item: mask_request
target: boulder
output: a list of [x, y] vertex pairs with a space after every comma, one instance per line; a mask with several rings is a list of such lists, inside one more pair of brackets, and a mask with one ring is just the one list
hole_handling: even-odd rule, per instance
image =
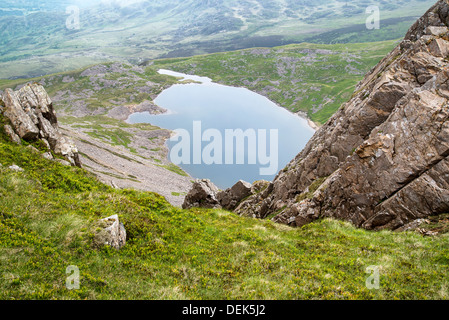
[[31, 141], [37, 139], [39, 135], [39, 129], [23, 109], [14, 91], [10, 89], [6, 89], [3, 94], [3, 100], [5, 104], [5, 108], [3, 114], [10, 120], [15, 132], [17, 133], [20, 138]]
[[20, 138], [14, 131], [11, 126], [7, 125], [5, 125], [4, 128], [4, 130], [7, 135], [11, 140], [12, 141], [17, 144], [20, 145], [22, 144], [22, 142]]
[[182, 208], [187, 209], [194, 207], [213, 208], [222, 208], [217, 198], [217, 194], [219, 190], [210, 180], [206, 179], [197, 179], [194, 183], [191, 189], [185, 198]]
[[42, 157], [48, 160], [54, 160], [54, 158], [51, 152], [46, 152], [42, 154]]
[[9, 166], [8, 169], [9, 169], [16, 172], [24, 172], [24, 169], [14, 164], [14, 165]]
[[242, 200], [249, 196], [253, 194], [253, 190], [251, 184], [242, 180], [240, 180], [232, 187], [224, 191], [222, 191], [217, 194], [217, 198], [219, 202], [222, 207], [228, 210], [234, 210]]
[[33, 153], [39, 154], [40, 153], [38, 149], [31, 145], [29, 145], [25, 148], [31, 151]]
[[109, 246], [118, 250], [125, 246], [126, 242], [126, 230], [123, 224], [119, 220], [118, 215], [114, 215], [107, 218], [101, 220], [97, 223], [96, 227], [97, 229], [94, 238], [94, 244], [98, 247], [105, 246]]
[[449, 42], [443, 39], [434, 39], [429, 45], [429, 50], [433, 55], [433, 56], [445, 58], [449, 55]]
[[254, 186], [249, 183], [242, 180], [239, 181], [233, 186], [227, 190], [221, 191], [209, 180], [203, 179], [205, 180], [198, 180], [193, 184], [192, 188], [186, 197], [183, 207], [185, 209], [193, 207], [214, 208], [223, 208], [227, 210], [233, 210], [246, 198], [265, 189], [270, 183], [266, 181], [261, 181], [255, 184]]

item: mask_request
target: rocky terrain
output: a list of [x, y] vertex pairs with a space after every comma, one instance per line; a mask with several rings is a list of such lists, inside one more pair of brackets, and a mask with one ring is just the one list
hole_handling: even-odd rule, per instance
[[322, 217], [330, 217], [348, 221], [359, 227], [376, 230], [387, 229], [399, 230], [406, 229], [409, 224], [419, 219], [449, 212], [449, 204], [449, 115], [448, 58], [449, 52], [449, 3], [445, 0], [440, 0], [422, 17], [414, 24], [400, 44], [366, 75], [358, 85], [353, 95], [314, 136], [303, 151], [262, 191], [253, 190], [252, 195], [242, 200], [234, 211], [241, 215], [260, 218], [273, 217], [274, 221], [291, 225], [302, 226]]
[[[80, 152], [80, 157], [83, 163], [83, 167], [93, 173], [103, 182], [116, 188], [125, 189], [134, 189], [155, 192], [163, 196], [173, 205], [180, 207], [184, 200], [184, 196], [191, 186], [191, 182], [192, 178], [173, 165], [156, 162], [151, 156], [145, 156], [145, 152], [136, 154], [123, 146], [110, 144], [99, 139], [94, 139], [86, 133], [85, 128], [78, 128], [67, 125], [62, 127], [62, 132], [72, 138]], [[149, 131], [137, 129], [126, 129], [134, 132], [133, 145], [140, 146], [151, 145], [151, 136], [162, 141], [170, 136], [168, 130], [155, 130]], [[153, 153], [149, 150], [143, 150], [149, 153]], [[165, 157], [164, 163], [168, 162]], [[166, 146], [160, 147], [166, 149]]]
[[[76, 146], [80, 160], [84, 168], [92, 172], [103, 182], [117, 188], [128, 188], [156, 192], [164, 196], [172, 205], [181, 206], [184, 196], [191, 186], [191, 178], [179, 168], [170, 163], [167, 156], [168, 149], [165, 143], [170, 137], [171, 131], [147, 124], [130, 124], [125, 121], [133, 112], [149, 112], [153, 114], [159, 114], [166, 111], [153, 103], [153, 99], [164, 89], [176, 82], [176, 78], [160, 75], [155, 72], [149, 73], [142, 67], [121, 63], [110, 63], [92, 66], [78, 71], [52, 75], [38, 79], [40, 91], [45, 92], [46, 99], [50, 99], [54, 114], [58, 116], [58, 127], [62, 135], [70, 138]], [[24, 91], [33, 81], [18, 82], [11, 86], [18, 92]]]
[[[227, 190], [218, 190], [209, 180], [197, 180], [183, 203], [184, 210], [173, 206], [161, 195], [134, 187], [148, 178], [147, 189], [168, 185], [183, 188], [176, 178], [189, 179], [178, 169], [158, 159], [165, 151], [157, 148], [169, 135], [168, 131], [148, 125], [131, 125], [122, 120], [129, 110], [161, 111], [151, 104], [153, 93], [176, 80], [156, 75], [149, 69], [123, 65], [98, 66], [45, 78], [7, 86], [1, 80], [0, 122], [0, 300], [293, 300], [449, 300], [449, 235], [448, 97], [449, 1], [440, 0], [409, 32], [403, 42], [361, 81], [351, 99], [319, 130], [306, 148], [273, 181], [239, 182]], [[179, 317], [180, 309], [164, 310], [170, 318]], [[287, 313], [297, 312], [297, 303], [292, 303], [292, 311], [282, 308]], [[124, 190], [110, 178], [123, 182]], [[106, 70], [123, 70], [112, 75]]]
[[[27, 84], [34, 81], [43, 86], [51, 97], [63, 133], [73, 139], [78, 149], [84, 168], [96, 174], [104, 183], [120, 188], [131, 188], [156, 192], [163, 195], [174, 205], [181, 206], [185, 195], [191, 187], [191, 178], [179, 168], [170, 163], [167, 157], [168, 150], [165, 142], [170, 136], [170, 131], [147, 124], [130, 124], [125, 121], [133, 112], [149, 112], [156, 115], [165, 111], [153, 102], [161, 91], [176, 83], [178, 79], [157, 73], [158, 68], [180, 69], [186, 73], [212, 76], [217, 82], [229, 85], [242, 86], [265, 95], [280, 105], [294, 112], [300, 109], [308, 111], [308, 115], [325, 121], [345, 98], [349, 98], [354, 86], [364, 73], [377, 63], [393, 46], [396, 41], [385, 41], [374, 46], [366, 44], [325, 46], [307, 44], [286, 46], [273, 49], [254, 49], [182, 59], [169, 59], [159, 60], [140, 66], [119, 62], [99, 64], [82, 69], [42, 77], [31, 80], [19, 80], [7, 81], [0, 88], [10, 87], [17, 91]], [[332, 102], [328, 99], [335, 92], [340, 92], [339, 97]], [[352, 70], [344, 76], [336, 76], [348, 68]], [[319, 69], [321, 75], [312, 77]], [[305, 112], [300, 111], [302, 116], [306, 116]]]
[[[42, 156], [48, 158], [53, 159], [55, 155], [61, 157], [54, 159], [64, 164], [81, 167], [81, 163], [78, 151], [73, 142], [60, 131], [55, 111], [51, 100], [43, 87], [38, 84], [29, 84], [16, 91], [6, 88], [0, 100], [0, 112], [9, 120], [11, 125], [8, 124], [4, 126], [4, 130], [11, 140], [18, 144], [22, 144], [22, 139], [29, 142], [39, 142], [44, 150]], [[40, 152], [36, 148], [32, 147], [34, 151]]]

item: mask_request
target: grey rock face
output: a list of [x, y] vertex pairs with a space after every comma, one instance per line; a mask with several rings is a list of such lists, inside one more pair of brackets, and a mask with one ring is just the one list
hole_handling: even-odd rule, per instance
[[231, 210], [235, 209], [238, 204], [245, 198], [252, 194], [252, 185], [249, 183], [241, 180], [236, 183], [233, 187], [226, 190], [222, 191], [217, 194], [217, 198], [221, 206], [227, 210]]
[[219, 190], [210, 180], [205, 179], [201, 180], [196, 180], [192, 187], [190, 191], [187, 195], [182, 206], [185, 210], [193, 207], [214, 208], [220, 208], [221, 206], [217, 198], [217, 194]]
[[398, 229], [418, 219], [449, 212], [449, 63], [447, 59], [449, 52], [449, 6], [447, 1], [440, 0], [413, 25], [403, 41], [386, 57], [359, 83], [353, 96], [314, 136], [303, 151], [277, 176], [267, 192], [254, 195], [239, 205], [235, 211], [239, 214], [263, 218], [271, 214], [278, 214], [273, 220], [282, 223], [301, 226], [321, 217], [331, 217], [352, 222], [356, 226], [374, 230], [389, 229]]
[[260, 189], [262, 184], [265, 185], [270, 183], [268, 182], [260, 182], [254, 186], [247, 182], [240, 180], [232, 187], [224, 191], [220, 191], [210, 180], [198, 180], [193, 184], [192, 188], [186, 197], [183, 206], [184, 210], [192, 207], [215, 208], [223, 208], [229, 210], [235, 209], [239, 203], [246, 198], [261, 190]]
[[12, 125], [4, 127], [5, 132], [10, 136], [11, 140], [17, 143], [21, 143], [20, 138], [29, 141], [41, 140], [49, 149], [62, 156], [73, 166], [81, 166], [77, 149], [70, 139], [62, 135], [59, 129], [56, 115], [50, 98], [43, 87], [38, 84], [29, 84], [15, 92], [10, 89], [6, 89], [3, 94], [1, 101], [4, 106], [3, 111], [4, 116], [9, 119]]
[[6, 133], [13, 142], [20, 145], [22, 144], [22, 142], [20, 138], [14, 131], [11, 126], [5, 124], [4, 129]]
[[27, 140], [32, 140], [37, 139], [39, 134], [39, 130], [34, 122], [30, 118], [23, 109], [14, 91], [10, 89], [6, 89], [3, 94], [3, 98], [2, 99], [5, 105], [4, 115], [10, 120], [14, 129], [20, 138]]

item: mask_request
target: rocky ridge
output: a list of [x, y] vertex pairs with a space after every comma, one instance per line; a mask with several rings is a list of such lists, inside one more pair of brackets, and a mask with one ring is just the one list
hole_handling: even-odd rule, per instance
[[324, 216], [350, 221], [356, 226], [374, 230], [387, 229], [404, 229], [409, 223], [430, 216], [449, 212], [449, 102], [449, 61], [449, 5], [447, 0], [440, 0], [412, 26], [402, 42], [375, 67], [365, 77], [358, 85], [352, 98], [337, 111], [332, 117], [314, 136], [303, 151], [261, 192], [255, 193], [240, 202], [234, 211], [240, 215], [261, 218], [275, 215], [274, 221], [300, 227]]

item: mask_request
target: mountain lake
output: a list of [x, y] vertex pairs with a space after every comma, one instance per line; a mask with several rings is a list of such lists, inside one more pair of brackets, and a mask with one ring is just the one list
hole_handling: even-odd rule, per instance
[[[148, 123], [177, 132], [167, 143], [170, 150], [169, 159], [193, 177], [200, 179], [209, 179], [221, 189], [229, 188], [240, 179], [252, 183], [258, 180], [273, 180], [278, 172], [284, 168], [305, 146], [315, 132], [309, 125], [307, 120], [279, 106], [265, 97], [247, 89], [222, 85], [212, 82], [210, 78], [188, 75], [167, 70], [159, 70], [159, 73], [179, 77], [179, 83], [163, 91], [154, 101], [159, 106], [169, 111], [165, 114], [155, 115], [145, 112], [131, 114], [127, 121], [131, 123]], [[182, 83], [190, 79], [189, 83]]]

